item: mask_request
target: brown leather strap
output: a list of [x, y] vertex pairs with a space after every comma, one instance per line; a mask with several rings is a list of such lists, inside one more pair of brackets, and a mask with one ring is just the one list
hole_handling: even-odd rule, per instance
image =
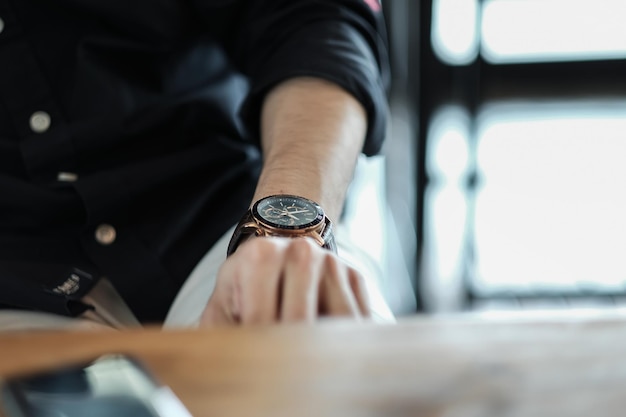
[[237, 248], [241, 242], [243, 238], [252, 234], [256, 231], [256, 227], [250, 227], [246, 225], [257, 225], [254, 221], [251, 209], [246, 211], [246, 212], [235, 228], [227, 249], [227, 256], [230, 256]]
[[326, 224], [323, 231], [321, 236], [325, 243], [322, 247], [331, 251], [336, 254], [337, 252], [337, 248], [336, 243], [334, 238], [333, 225], [329, 218], [325, 216], [325, 222]]

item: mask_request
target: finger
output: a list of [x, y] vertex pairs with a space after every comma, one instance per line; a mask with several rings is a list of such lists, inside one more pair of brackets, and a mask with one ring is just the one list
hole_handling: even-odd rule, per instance
[[320, 313], [333, 316], [360, 316], [360, 310], [350, 287], [347, 267], [340, 262], [338, 258], [329, 253], [325, 258], [324, 265], [324, 270], [320, 287]]
[[360, 312], [363, 317], [369, 318], [372, 314], [372, 310], [366, 283], [364, 278], [359, 272], [352, 268], [348, 268], [348, 281], [356, 302], [358, 306]]
[[231, 277], [237, 272], [233, 268], [233, 263], [225, 262], [218, 272], [215, 289], [208, 302], [204, 310], [200, 319], [200, 326], [205, 327], [225, 325], [232, 325], [238, 323], [240, 314], [239, 300], [238, 300], [240, 292], [235, 289], [235, 280]]
[[281, 309], [280, 316], [281, 321], [292, 322], [306, 321], [313, 322], [317, 316], [318, 306], [318, 291], [321, 274], [323, 270], [323, 256], [320, 256], [322, 249], [309, 239], [298, 238], [291, 241], [285, 255], [285, 267], [283, 272]]
[[285, 242], [278, 238], [254, 238], [242, 245], [231, 258], [239, 263], [239, 271], [236, 277], [236, 289], [239, 294], [240, 318], [242, 324], [267, 324], [277, 321], [278, 317], [279, 292], [284, 260]]

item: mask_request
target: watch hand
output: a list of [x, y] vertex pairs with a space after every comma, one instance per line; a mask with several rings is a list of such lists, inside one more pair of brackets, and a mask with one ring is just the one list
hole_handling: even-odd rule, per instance
[[305, 213], [310, 211], [311, 210], [304, 209], [303, 210], [299, 210], [289, 211], [289, 213], [294, 214]]
[[281, 217], [288, 217], [295, 220], [298, 220], [298, 218], [294, 216], [287, 210], [284, 210], [279, 213], [280, 218]]

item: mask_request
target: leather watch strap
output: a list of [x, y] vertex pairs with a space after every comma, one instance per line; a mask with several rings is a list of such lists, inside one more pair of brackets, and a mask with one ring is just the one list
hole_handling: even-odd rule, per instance
[[235, 228], [227, 249], [227, 256], [230, 256], [237, 248], [245, 236], [248, 236], [256, 231], [256, 223], [254, 221], [251, 209], [248, 209]]
[[325, 226], [321, 236], [325, 243], [322, 247], [329, 250], [334, 253], [337, 253], [337, 249], [336, 244], [334, 237], [333, 225], [329, 218], [325, 216]]

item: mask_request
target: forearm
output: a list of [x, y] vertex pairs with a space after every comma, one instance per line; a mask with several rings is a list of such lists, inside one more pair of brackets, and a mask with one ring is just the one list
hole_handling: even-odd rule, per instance
[[335, 84], [319, 79], [302, 77], [289, 80], [279, 85], [270, 92], [264, 102], [261, 118], [261, 141], [264, 158], [263, 170], [254, 196], [255, 201], [265, 196], [275, 194], [294, 194], [314, 200], [322, 206], [331, 220], [338, 221], [347, 188], [352, 178], [355, 164], [362, 147], [367, 127], [365, 111], [353, 97]]

